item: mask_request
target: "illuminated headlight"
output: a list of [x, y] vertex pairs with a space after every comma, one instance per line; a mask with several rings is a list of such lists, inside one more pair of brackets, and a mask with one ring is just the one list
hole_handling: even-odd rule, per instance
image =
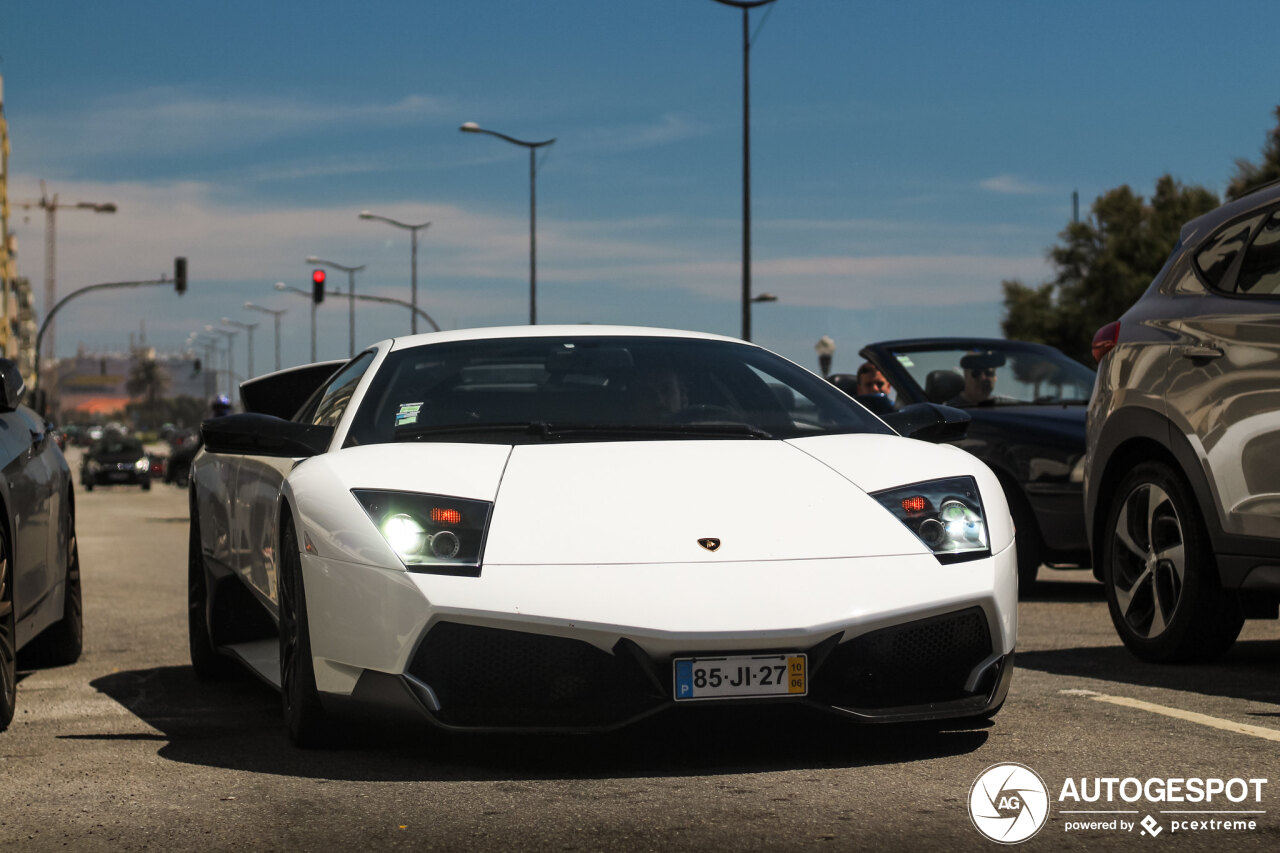
[[875, 493], [871, 495], [928, 546], [940, 562], [951, 563], [980, 558], [991, 554], [983, 507], [976, 482], [972, 477], [959, 477], [932, 481]]
[[446, 574], [478, 576], [484, 538], [492, 504], [488, 502], [418, 493], [356, 489], [351, 491], [384, 539], [409, 570]]
[[149, 471], [150, 465], [149, 458], [144, 457], [137, 460], [134, 465], [135, 472], [145, 472]]

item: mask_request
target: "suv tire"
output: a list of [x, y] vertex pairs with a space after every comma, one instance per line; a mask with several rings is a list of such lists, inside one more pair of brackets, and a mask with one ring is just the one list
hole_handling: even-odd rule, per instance
[[1207, 531], [1190, 488], [1177, 470], [1162, 461], [1147, 461], [1136, 466], [1121, 481], [1106, 512], [1101, 551], [1102, 573], [1112, 620], [1124, 644], [1140, 659], [1150, 662], [1209, 661], [1220, 656], [1235, 642], [1244, 620], [1237, 598], [1221, 589]]

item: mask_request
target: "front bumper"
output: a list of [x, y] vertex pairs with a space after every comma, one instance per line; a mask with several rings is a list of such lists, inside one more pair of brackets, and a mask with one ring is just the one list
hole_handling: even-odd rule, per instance
[[[901, 557], [749, 565], [605, 567], [487, 567], [481, 578], [423, 576], [303, 556], [317, 683], [326, 706], [356, 705], [389, 707], [447, 728], [482, 730], [599, 730], [615, 728], [665, 709], [688, 704], [791, 703], [810, 705], [868, 723], [977, 717], [998, 710], [1009, 688], [1016, 631], [1016, 563], [1012, 548], [984, 560], [944, 567], [931, 558]], [[801, 652], [808, 654], [808, 692], [805, 696], [681, 703], [673, 699], [672, 661], [676, 657]], [[583, 594], [584, 578], [595, 574], [597, 592]], [[680, 602], [657, 608], [664, 589]], [[779, 579], [791, 595], [777, 596]]]

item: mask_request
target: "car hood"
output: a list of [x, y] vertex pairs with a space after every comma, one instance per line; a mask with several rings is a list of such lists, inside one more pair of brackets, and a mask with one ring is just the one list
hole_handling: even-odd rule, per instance
[[1087, 405], [1056, 405], [1042, 404], [986, 407], [980, 406], [963, 409], [971, 416], [972, 423], [989, 427], [1024, 437], [1028, 440], [1048, 439], [1077, 444], [1083, 448], [1085, 440], [1085, 424], [1087, 413]]
[[[389, 564], [386, 546], [364, 517], [350, 489], [423, 491], [494, 502], [484, 553], [484, 564], [638, 564], [827, 559], [929, 553], [923, 544], [867, 492], [943, 477], [976, 476], [989, 514], [993, 549], [1005, 548], [1012, 537], [1002, 491], [986, 465], [959, 449], [882, 435], [849, 435], [787, 441], [716, 440], [600, 442], [508, 446], [430, 443], [367, 446], [323, 455], [300, 465], [289, 477], [296, 504], [307, 508], [311, 530], [360, 559]], [[720, 540], [713, 551], [699, 541]]]

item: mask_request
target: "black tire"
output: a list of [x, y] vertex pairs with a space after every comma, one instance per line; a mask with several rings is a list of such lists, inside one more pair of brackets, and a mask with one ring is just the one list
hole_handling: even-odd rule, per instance
[[68, 537], [67, 544], [63, 618], [40, 634], [24, 651], [24, 659], [36, 666], [61, 666], [73, 664], [79, 659], [83, 649], [83, 605], [81, 587], [81, 575], [74, 516], [68, 503], [65, 520]]
[[13, 578], [7, 543], [0, 531], [0, 731], [6, 730], [13, 718], [16, 704], [16, 614], [13, 593]]
[[188, 582], [188, 606], [189, 650], [193, 669], [197, 678], [203, 681], [221, 681], [231, 676], [235, 670], [235, 663], [218, 652], [212, 641], [213, 631], [208, 618], [208, 580], [203, 560], [198, 516], [193, 500], [192, 504], [189, 533]]
[[141, 487], [142, 491], [149, 491], [151, 488], [151, 483], [149, 479], [141, 482]]
[[1213, 660], [1232, 646], [1244, 622], [1238, 599], [1221, 588], [1211, 544], [1193, 492], [1179, 473], [1163, 462], [1153, 461], [1137, 465], [1120, 483], [1105, 514], [1101, 552], [1102, 572], [1111, 618], [1124, 644], [1141, 660], [1159, 663]]
[[1043, 562], [1043, 544], [1037, 522], [1028, 502], [1017, 487], [1002, 480], [1015, 529], [1015, 539], [1019, 586], [1019, 597], [1026, 597], [1033, 593], [1036, 587], [1038, 571]]
[[88, 492], [92, 492], [94, 487], [94, 482], [90, 479], [86, 479], [83, 484], [86, 491]]
[[289, 739], [296, 747], [312, 748], [326, 746], [331, 738], [331, 727], [316, 690], [305, 594], [297, 536], [292, 520], [286, 518], [280, 538], [279, 585], [279, 624], [282, 706]]

